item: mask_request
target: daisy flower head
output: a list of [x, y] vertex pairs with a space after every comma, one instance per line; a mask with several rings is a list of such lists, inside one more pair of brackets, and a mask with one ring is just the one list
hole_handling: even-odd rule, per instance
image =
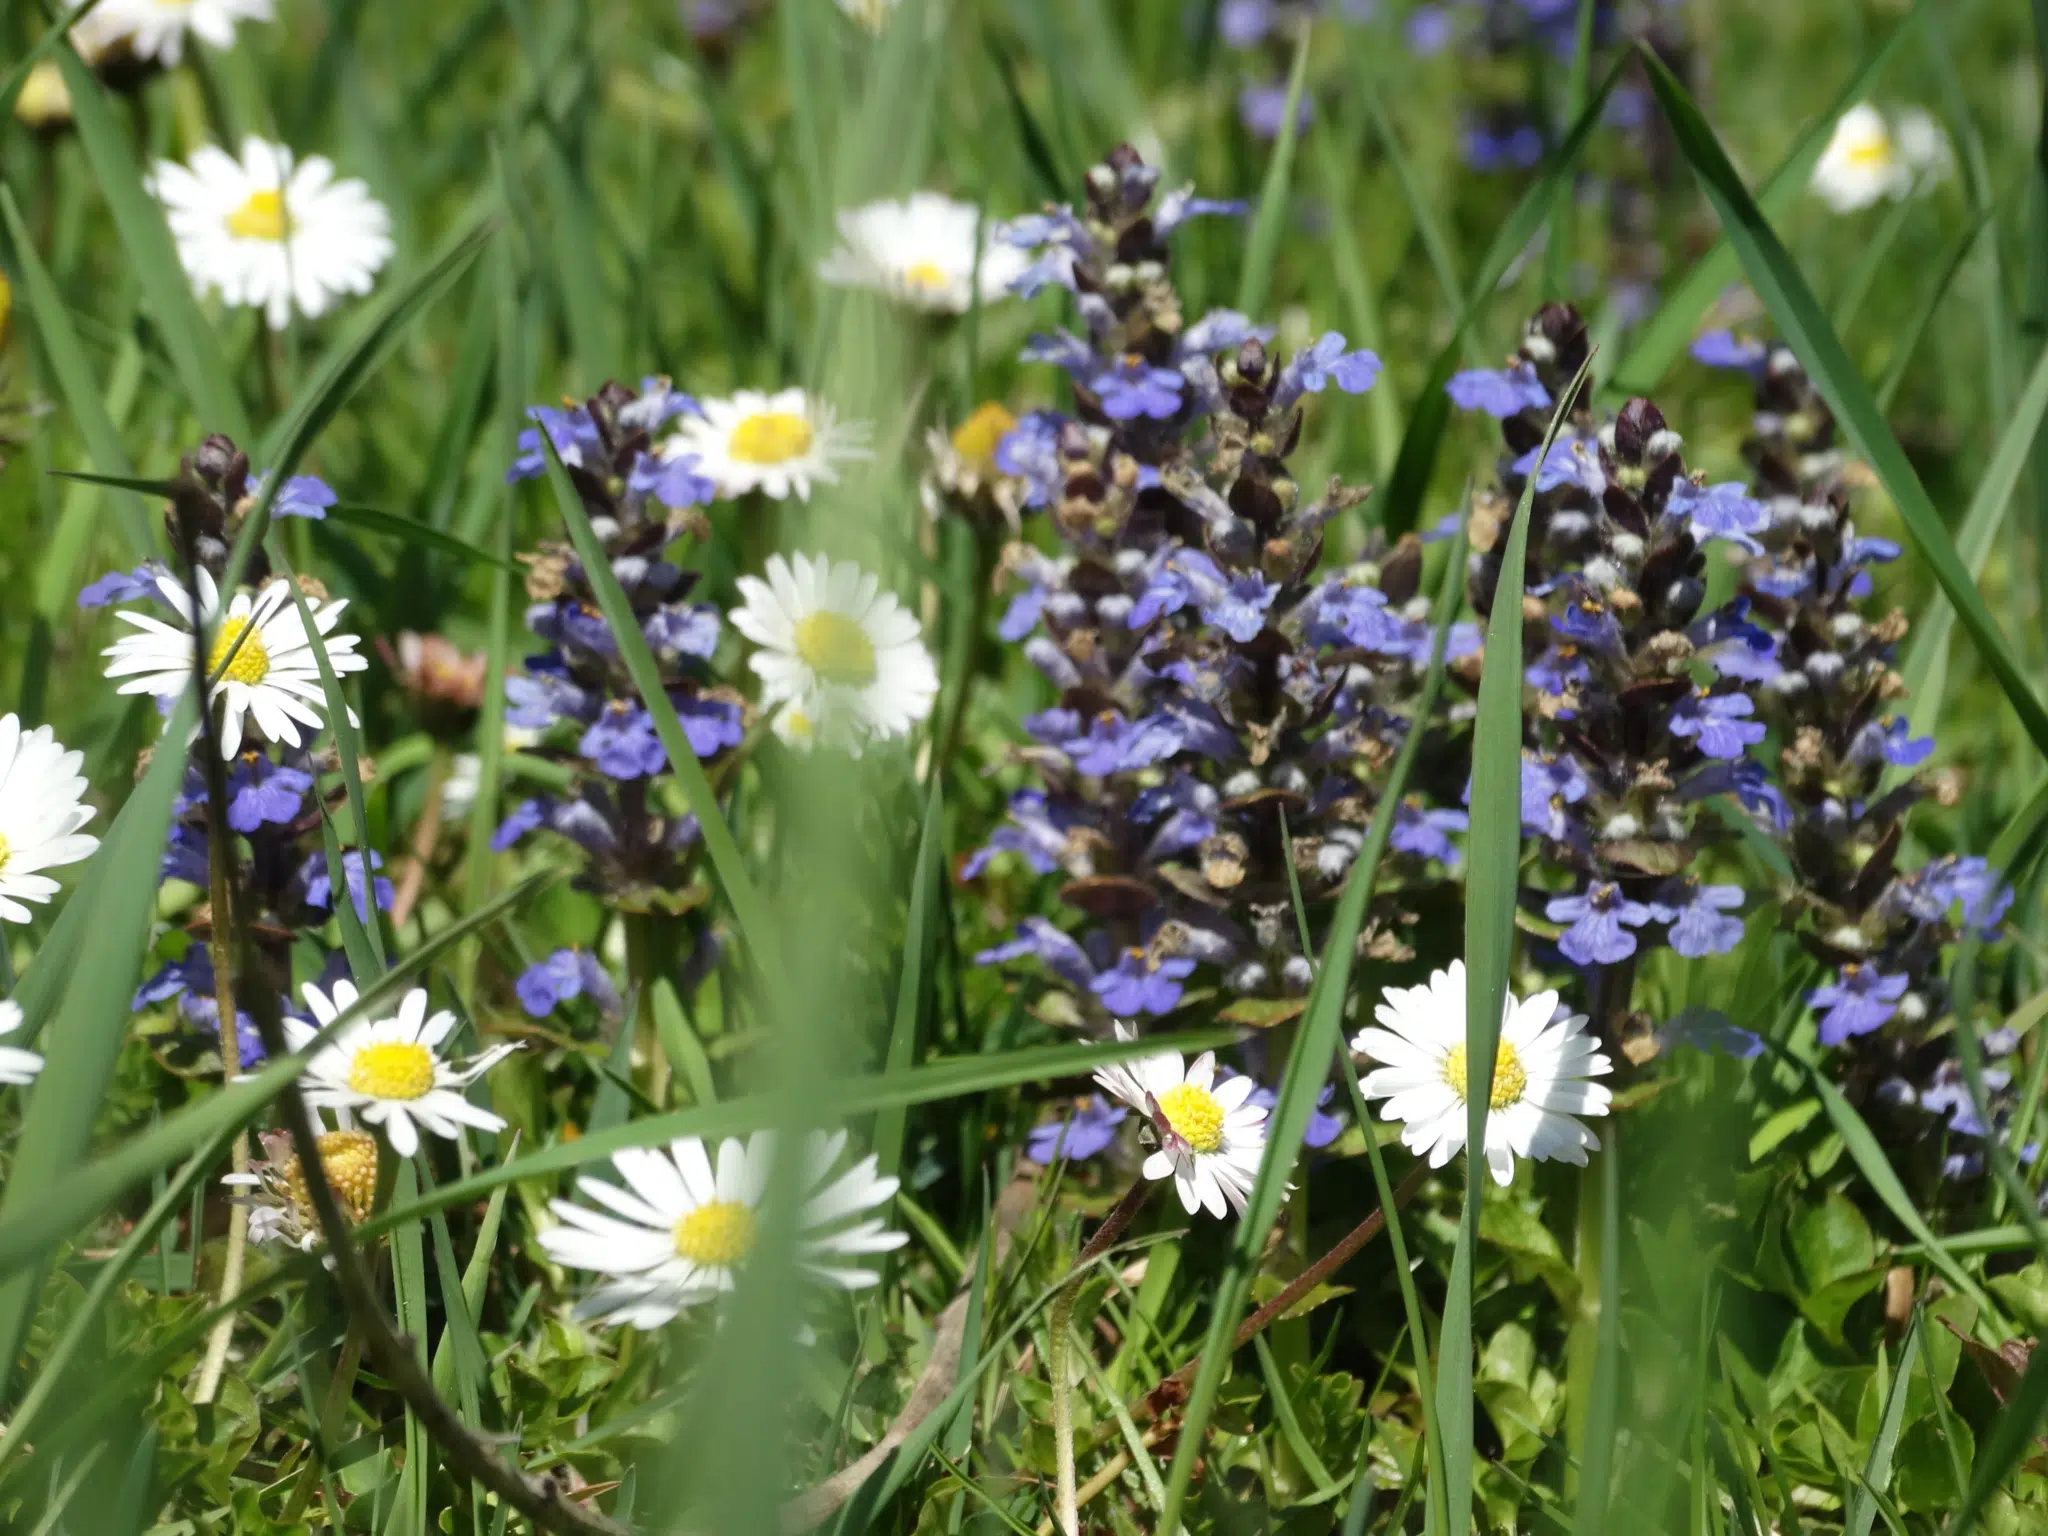
[[[32, 1082], [42, 1069], [45, 1059], [38, 1053], [14, 1046], [0, 1046], [0, 1085], [24, 1086]], [[8, 1035], [20, 1028], [24, 1021], [24, 1012], [19, 1004], [10, 999], [0, 999], [0, 1035]]]
[[[1580, 1014], [1557, 1019], [1558, 993], [1546, 990], [1518, 1003], [1510, 993], [1505, 999], [1484, 1138], [1485, 1159], [1497, 1185], [1512, 1181], [1514, 1158], [1555, 1159], [1583, 1167], [1599, 1140], [1574, 1117], [1606, 1115], [1612, 1100], [1610, 1089], [1591, 1080], [1613, 1069]], [[1361, 1088], [1366, 1098], [1386, 1098], [1382, 1119], [1403, 1121], [1402, 1144], [1439, 1168], [1465, 1147], [1468, 1127], [1466, 1021], [1467, 978], [1463, 961], [1453, 961], [1448, 969], [1434, 972], [1426, 986], [1387, 989], [1374, 1014], [1382, 1028], [1366, 1028], [1352, 1042], [1352, 1049], [1384, 1064], [1367, 1076]]]
[[836, 216], [841, 243], [818, 265], [820, 279], [836, 286], [868, 288], [930, 313], [963, 314], [971, 307], [977, 294], [984, 305], [1003, 296], [1030, 263], [1024, 250], [994, 238], [999, 221], [983, 219], [977, 207], [931, 191], [920, 191], [903, 200], [882, 200], [842, 211]]
[[[448, 1009], [428, 1015], [427, 991], [415, 987], [404, 996], [395, 1015], [383, 1019], [359, 1018], [342, 1027], [311, 1058], [304, 1077], [307, 1102], [315, 1108], [332, 1108], [342, 1115], [344, 1129], [353, 1129], [349, 1116], [383, 1128], [394, 1152], [408, 1158], [419, 1148], [419, 1128], [448, 1139], [459, 1139], [464, 1125], [495, 1132], [506, 1125], [500, 1117], [471, 1103], [462, 1090], [520, 1046], [503, 1043], [462, 1064], [446, 1060], [439, 1051], [458, 1021]], [[303, 1003], [323, 1028], [356, 1003], [359, 994], [349, 981], [335, 981], [330, 994], [309, 983], [302, 988]], [[296, 1051], [320, 1032], [312, 1024], [288, 1017], [283, 1021], [288, 1044]]]
[[[1186, 1067], [1179, 1052], [1168, 1050], [1097, 1071], [1095, 1081], [1108, 1093], [1145, 1116], [1159, 1145], [1141, 1167], [1147, 1179], [1173, 1178], [1181, 1203], [1190, 1215], [1203, 1208], [1218, 1218], [1243, 1212], [1265, 1149], [1267, 1109], [1251, 1102], [1256, 1080], [1241, 1076], [1218, 1082], [1214, 1052], [1206, 1052]], [[1118, 1040], [1136, 1040], [1136, 1028], [1118, 1021], [1115, 1027]]]
[[48, 725], [25, 731], [17, 714], [0, 716], [0, 922], [28, 923], [32, 916], [25, 903], [47, 903], [58, 891], [58, 882], [42, 871], [86, 859], [98, 848], [98, 838], [80, 831], [96, 812], [81, 802], [88, 783], [79, 773], [83, 753], [63, 748]]
[[[125, 678], [118, 691], [174, 700], [192, 685], [194, 615], [210, 638], [206, 672], [210, 680], [209, 703], [222, 709], [221, 748], [224, 759], [240, 751], [246, 720], [269, 739], [291, 746], [303, 745], [300, 726], [319, 731], [325, 699], [318, 663], [287, 581], [276, 578], [255, 595], [238, 591], [223, 612], [215, 579], [203, 567], [198, 570], [198, 602], [174, 576], [156, 575], [155, 592], [183, 621], [177, 625], [128, 609], [117, 615], [136, 630], [103, 651], [108, 679]], [[335, 674], [365, 671], [368, 659], [356, 654], [357, 635], [334, 632], [347, 599], [308, 604]]]
[[821, 741], [858, 755], [868, 740], [905, 736], [929, 714], [938, 689], [937, 668], [922, 642], [919, 621], [872, 575], [851, 562], [833, 562], [823, 555], [784, 557], [770, 556], [762, 578], [739, 577], [743, 603], [729, 615], [735, 628], [758, 647], [749, 664], [762, 681], [762, 706], [775, 712], [773, 726], [784, 740], [807, 751], [809, 742]]
[[309, 319], [323, 314], [342, 294], [366, 295], [394, 250], [388, 213], [359, 178], [337, 179], [333, 163], [318, 155], [297, 160], [286, 146], [251, 136], [244, 140], [239, 160], [217, 145], [195, 151], [189, 166], [160, 161], [149, 180], [149, 188], [165, 208], [184, 268], [199, 293], [216, 291], [228, 306], [261, 308], [272, 330], [284, 329], [294, 308]]
[[808, 502], [814, 483], [837, 483], [837, 463], [869, 457], [866, 423], [839, 423], [833, 406], [797, 387], [771, 393], [742, 389], [729, 398], [700, 400], [701, 414], [679, 419], [676, 432], [664, 443], [663, 458], [695, 457], [697, 473], [714, 483], [721, 497], [732, 498], [757, 490], [776, 501], [793, 495]]
[[839, 10], [874, 35], [879, 36], [884, 30], [889, 18], [901, 0], [836, 0]]
[[[222, 1185], [254, 1192], [236, 1197], [249, 1208], [249, 1239], [258, 1243], [279, 1242], [309, 1252], [321, 1242], [321, 1231], [302, 1165], [287, 1134], [274, 1131], [261, 1135], [266, 1158], [251, 1161], [249, 1172], [222, 1176]], [[368, 1218], [375, 1201], [380, 1157], [375, 1136], [359, 1129], [321, 1130], [314, 1140], [323, 1174], [337, 1205], [351, 1227]]]
[[1811, 184], [1816, 194], [1838, 215], [1856, 212], [1887, 198], [1900, 199], [1943, 178], [1954, 165], [1948, 138], [1932, 115], [1916, 107], [1888, 116], [1871, 103], [1858, 103], [1842, 114], [1812, 174]]
[[[779, 1139], [766, 1130], [746, 1139], [726, 1138], [713, 1154], [699, 1138], [678, 1139], [666, 1149], [628, 1149], [611, 1160], [626, 1186], [591, 1177], [578, 1178], [577, 1189], [600, 1209], [559, 1198], [550, 1204], [560, 1223], [539, 1235], [541, 1246], [557, 1263], [610, 1277], [579, 1304], [579, 1316], [642, 1329], [659, 1328], [687, 1308], [734, 1289], [755, 1245]], [[833, 1177], [848, 1143], [847, 1132], [811, 1133], [805, 1140], [796, 1256], [809, 1276], [827, 1285], [853, 1291], [875, 1285], [880, 1277], [863, 1263], [866, 1256], [894, 1250], [907, 1242], [907, 1234], [887, 1228], [876, 1212], [895, 1196], [900, 1181], [880, 1175], [872, 1153]]]
[[232, 46], [236, 26], [243, 21], [271, 21], [274, 17], [273, 0], [102, 0], [72, 31], [72, 40], [89, 63], [120, 48], [138, 60], [154, 60], [169, 68], [180, 62], [188, 33], [218, 50]]

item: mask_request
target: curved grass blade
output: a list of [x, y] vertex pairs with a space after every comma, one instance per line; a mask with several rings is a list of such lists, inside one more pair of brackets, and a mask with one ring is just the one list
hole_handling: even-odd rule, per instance
[[[20, 216], [11, 190], [0, 184], [0, 209], [28, 301], [51, 368], [92, 461], [108, 470], [132, 475], [131, 465], [68, 312]], [[122, 532], [133, 556], [139, 561], [158, 551], [149, 518], [131, 496], [114, 499]]]
[[1978, 1518], [1991, 1497], [2027, 1452], [2035, 1446], [2035, 1437], [2048, 1411], [2048, 1347], [2035, 1347], [2013, 1395], [1980, 1444], [1972, 1468], [1970, 1484], [1945, 1531], [1945, 1536], [1963, 1536], [1976, 1527]]
[[[247, 1079], [227, 1084], [89, 1164], [75, 1153], [60, 1166], [73, 1171], [42, 1176], [33, 1191], [18, 1178], [10, 1181], [9, 1194], [21, 1190], [19, 1201], [0, 1200], [0, 1276], [10, 1276], [155, 1172], [217, 1136], [243, 1126], [303, 1071], [315, 1045], [265, 1065]], [[413, 978], [449, 948], [495, 921], [558, 876], [545, 870], [437, 932], [362, 991], [357, 1002], [320, 1033], [321, 1040], [350, 1019], [374, 1016], [373, 1010], [396, 1002]], [[154, 901], [156, 861], [163, 836], [161, 829], [149, 843], [145, 877], [133, 883]], [[125, 1023], [130, 980], [120, 980], [118, 1017]], [[91, 926], [96, 934], [106, 926], [103, 906]], [[162, 826], [168, 826], [170, 793], [164, 793]], [[16, 996], [20, 997], [37, 970], [31, 965]], [[179, 763], [179, 754], [164, 753], [158, 761]], [[73, 1055], [69, 1051], [53, 1058], [52, 1068]], [[89, 892], [83, 886], [71, 905], [76, 907]], [[110, 976], [119, 968], [106, 965], [96, 970]], [[129, 806], [137, 806], [143, 792], [139, 789]], [[50, 956], [47, 942], [37, 965]]]
[[[1639, 330], [1633, 347], [1614, 368], [1611, 389], [1621, 395], [1653, 394], [1670, 368], [1686, 353], [1703, 317], [1740, 272], [1735, 248], [1725, 233], [1676, 286], [1656, 312]], [[1761, 183], [1755, 195], [1757, 203], [1773, 214], [1782, 214], [1805, 186], [1841, 114], [1868, 95], [1876, 76], [1912, 33], [1933, 0], [1917, 0], [1913, 8], [1867, 56], [1828, 107], [1810, 123], [1781, 162]]]
[[1743, 185], [1712, 130], [1684, 88], [1651, 50], [1639, 54], [1673, 135], [1717, 211], [1749, 279], [1834, 412], [1838, 423], [1885, 487], [1911, 537], [2038, 749], [2048, 756], [2048, 714], [1958, 556], [1930, 498], [1804, 280]]
[[1293, 170], [1298, 138], [1298, 117], [1314, 27], [1306, 18], [1299, 26], [1287, 84], [1283, 115], [1258, 199], [1255, 217], [1248, 236], [1236, 302], [1237, 311], [1250, 316], [1263, 312], [1270, 296], [1272, 274], [1291, 203]]
[[222, 431], [244, 444], [251, 439], [248, 417], [212, 331], [199, 309], [160, 207], [145, 188], [126, 133], [116, 120], [105, 91], [68, 42], [53, 51], [65, 78], [77, 133], [107, 202], [126, 252], [190, 405], [206, 431]]
[[1508, 217], [1485, 252], [1464, 302], [1455, 331], [1438, 355], [1415, 406], [1386, 493], [1382, 521], [1389, 533], [1399, 534], [1415, 528], [1452, 406], [1445, 389], [1471, 341], [1473, 329], [1511, 264], [1543, 229], [1555, 199], [1568, 189], [1578, 160], [1601, 123], [1607, 101], [1621, 80], [1629, 59], [1622, 57], [1615, 64], [1557, 149], [1544, 163], [1541, 173]]
[[[22, 1035], [31, 1039], [47, 1017], [64, 1048], [52, 1050], [32, 1092], [0, 1205], [0, 1227], [39, 1214], [66, 1172], [82, 1162], [113, 1075], [130, 1016], [130, 1000], [155, 913], [159, 862], [186, 762], [182, 744], [196, 719], [194, 699], [188, 694], [167, 721], [161, 749], [119, 814], [36, 962], [30, 965], [16, 996], [26, 1015]], [[41, 1287], [41, 1265], [12, 1273], [0, 1285], [0, 1394], [4, 1394]], [[92, 963], [74, 964], [89, 945], [95, 956]], [[69, 927], [67, 942], [57, 943], [55, 929]]]
[[[1981, 577], [2031, 457], [2044, 417], [2048, 415], [2048, 351], [2044, 351], [2001, 434], [1991, 459], [1979, 481], [1958, 534], [1957, 552], [1972, 583]], [[1942, 702], [1955, 610], [1937, 594], [1919, 619], [1900, 670], [1910, 704], [1910, 731], [1915, 737], [1931, 734]]]
[[1878, 1434], [1872, 1442], [1860, 1485], [1848, 1505], [1843, 1536], [1870, 1536], [1877, 1512], [1877, 1502], [1872, 1490], [1882, 1490], [1890, 1486], [1895, 1452], [1903, 1425], [1905, 1410], [1924, 1325], [1924, 1314], [1916, 1308], [1908, 1331], [1902, 1343], [1882, 1413]]
[[1969, 256], [1978, 237], [1997, 212], [1998, 203], [1980, 213], [1954, 237], [1941, 261], [1937, 262], [1912, 320], [1898, 331], [1892, 341], [1893, 358], [1874, 395], [1880, 411], [1888, 413], [1898, 391], [1913, 364], [1921, 342]]
[[[943, 861], [942, 813], [943, 802], [940, 776], [934, 772], [915, 864], [906, 922], [904, 954], [895, 1014], [885, 1061], [886, 1072], [906, 1071], [915, 1057], [923, 1004], [930, 992], [931, 969], [938, 928], [936, 891]], [[883, 1176], [898, 1172], [905, 1129], [905, 1111], [901, 1106], [882, 1111], [876, 1118], [871, 1146]]]
[[523, 575], [523, 569], [511, 558], [483, 548], [415, 519], [356, 504], [341, 503], [327, 508], [325, 520], [374, 535], [449, 554], [468, 563], [492, 566], [515, 575]]
[[[1411, 730], [1390, 774], [1333, 916], [1324, 951], [1267, 1126], [1267, 1149], [1223, 1271], [1211, 1293], [1212, 1312], [1167, 1481], [1167, 1497], [1158, 1530], [1176, 1531], [1217, 1393], [1228, 1373], [1234, 1337], [1249, 1287], [1285, 1198], [1288, 1181], [1311, 1114], [1333, 1058], [1338, 1055], [1344, 1009], [1358, 937], [1392, 827], [1393, 818], [1424, 733]], [[1463, 582], [1463, 562], [1447, 564], [1435, 614], [1436, 632], [1417, 717], [1427, 719], [1443, 686], [1444, 651]]]
[[64, 37], [99, 4], [99, 0], [80, 0], [49, 27], [0, 82], [0, 120], [11, 115], [19, 93], [36, 66], [49, 56]]

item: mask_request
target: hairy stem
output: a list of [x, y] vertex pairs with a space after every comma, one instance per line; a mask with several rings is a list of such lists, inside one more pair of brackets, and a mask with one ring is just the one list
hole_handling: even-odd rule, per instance
[[[224, 1076], [232, 1078], [240, 1063], [239, 1029], [232, 982], [230, 867], [233, 858], [232, 833], [226, 825], [220, 801], [209, 799], [208, 828], [211, 917], [210, 939], [219, 1040]], [[218, 1300], [224, 1307], [240, 1292], [245, 1268], [249, 1214], [247, 1204], [239, 1199], [230, 1202], [228, 1237]], [[224, 1315], [210, 1334], [193, 1393], [194, 1404], [212, 1403], [223, 1375], [237, 1317], [233, 1312]], [[248, 1173], [251, 1157], [248, 1133], [237, 1134], [231, 1151], [231, 1169], [236, 1176]], [[198, 1233], [194, 1235], [194, 1254], [199, 1251]]]
[[1101, 1224], [1077, 1257], [1074, 1273], [1055, 1298], [1050, 1309], [1047, 1367], [1052, 1391], [1053, 1421], [1057, 1465], [1058, 1515], [1063, 1536], [1079, 1536], [1071, 1403], [1070, 1358], [1073, 1314], [1084, 1272], [1121, 1235], [1145, 1199], [1149, 1185], [1142, 1179], [1135, 1183]]

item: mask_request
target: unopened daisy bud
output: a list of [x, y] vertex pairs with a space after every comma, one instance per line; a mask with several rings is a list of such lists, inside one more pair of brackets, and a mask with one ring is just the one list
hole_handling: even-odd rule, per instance
[[15, 117], [37, 134], [52, 135], [68, 127], [72, 121], [72, 102], [61, 69], [53, 59], [43, 59], [35, 65], [22, 85], [15, 102]]

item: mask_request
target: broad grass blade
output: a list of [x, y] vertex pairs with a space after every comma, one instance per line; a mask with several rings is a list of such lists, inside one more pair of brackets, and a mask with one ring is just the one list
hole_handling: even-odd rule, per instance
[[[911, 886], [895, 1015], [885, 1057], [885, 1072], [897, 1073], [909, 1069], [915, 1057], [924, 1005], [930, 991], [939, 902], [935, 898], [943, 863], [943, 801], [940, 777], [934, 773]], [[905, 1130], [905, 1109], [899, 1106], [879, 1113], [875, 1122], [872, 1145], [882, 1175], [898, 1172]]]

